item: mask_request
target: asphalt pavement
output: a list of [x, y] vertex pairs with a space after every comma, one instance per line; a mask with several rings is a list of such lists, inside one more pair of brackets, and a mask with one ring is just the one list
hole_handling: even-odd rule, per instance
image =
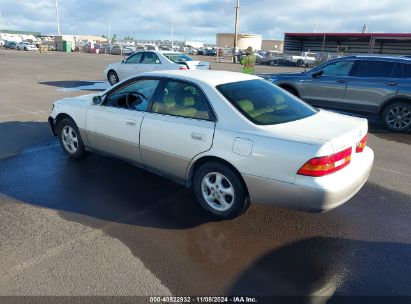
[[[98, 91], [107, 86], [102, 74], [106, 64], [119, 60], [119, 56], [55, 53], [45, 54], [0, 50], [0, 296], [134, 296], [138, 295], [209, 296], [236, 295], [253, 296], [316, 296], [316, 303], [324, 303], [338, 295], [353, 296], [390, 296], [384, 300], [394, 303], [411, 298], [411, 134], [392, 134], [377, 122], [370, 122], [369, 146], [374, 149], [376, 160], [369, 181], [357, 195], [344, 205], [327, 213], [312, 214], [260, 205], [254, 205], [238, 219], [217, 222], [202, 211], [191, 190], [118, 160], [93, 154], [81, 161], [70, 160], [66, 157], [48, 129], [47, 119], [53, 100]], [[211, 68], [240, 71], [240, 65], [213, 62]], [[257, 67], [257, 72], [281, 72], [295, 68]]]

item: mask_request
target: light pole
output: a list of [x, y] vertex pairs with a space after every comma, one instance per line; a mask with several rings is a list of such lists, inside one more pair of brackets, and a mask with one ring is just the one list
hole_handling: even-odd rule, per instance
[[238, 22], [239, 14], [240, 4], [240, 0], [237, 0], [237, 3], [235, 7], [236, 10], [235, 15], [235, 27], [234, 40], [233, 57], [233, 63], [235, 63], [237, 62], [236, 51], [237, 47], [238, 31]]
[[58, 36], [61, 36], [60, 29], [59, 13], [58, 6], [58, 0], [55, 0], [56, 14], [57, 30]]

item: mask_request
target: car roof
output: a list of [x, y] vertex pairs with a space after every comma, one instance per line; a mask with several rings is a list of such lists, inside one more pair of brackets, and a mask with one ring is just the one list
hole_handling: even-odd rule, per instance
[[348, 60], [352, 59], [365, 60], [387, 61], [390, 61], [411, 63], [411, 58], [403, 56], [391, 56], [373, 55], [355, 55], [351, 56], [347, 56], [338, 58], [338, 60]]
[[260, 79], [259, 77], [242, 73], [234, 72], [223, 71], [205, 70], [167, 70], [161, 71], [150, 72], [139, 74], [139, 76], [156, 76], [160, 77], [173, 78], [197, 82], [202, 82], [211, 86], [216, 86], [222, 84], [249, 80]]

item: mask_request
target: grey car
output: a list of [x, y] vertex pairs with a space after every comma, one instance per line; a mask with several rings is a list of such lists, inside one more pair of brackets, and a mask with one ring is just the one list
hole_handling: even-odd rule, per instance
[[379, 117], [389, 129], [396, 132], [408, 132], [411, 128], [411, 58], [401, 57], [361, 56], [348, 56], [329, 61], [306, 72], [287, 74], [266, 74], [258, 75], [277, 85], [309, 103], [319, 107], [357, 113], [369, 117]]

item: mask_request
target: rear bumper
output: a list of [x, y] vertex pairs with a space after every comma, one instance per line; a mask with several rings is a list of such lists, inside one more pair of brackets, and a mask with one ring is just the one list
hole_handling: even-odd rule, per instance
[[371, 171], [374, 159], [374, 153], [368, 146], [364, 151], [355, 158], [349, 166], [339, 172], [323, 177], [316, 178], [304, 176], [297, 176], [294, 184], [277, 181], [253, 176], [243, 175], [245, 181], [248, 188], [251, 202], [266, 204], [293, 209], [309, 212], [321, 212], [333, 209], [343, 204], [353, 197], [362, 187], [366, 183]]

